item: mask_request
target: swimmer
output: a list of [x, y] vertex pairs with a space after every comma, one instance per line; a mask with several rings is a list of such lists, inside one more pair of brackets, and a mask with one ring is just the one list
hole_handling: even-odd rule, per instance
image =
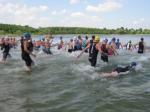
[[89, 62], [90, 62], [92, 67], [96, 67], [98, 53], [102, 53], [100, 46], [101, 46], [100, 39], [100, 38], [101, 37], [98, 36], [94, 37], [96, 39], [94, 41], [89, 43], [87, 47], [83, 50], [82, 51], [77, 57], [78, 59], [81, 55], [82, 56], [83, 53], [88, 49], [89, 49]]
[[9, 39], [7, 37], [2, 45], [1, 50], [3, 50], [3, 58], [1, 62], [2, 63], [6, 64], [6, 60], [8, 56], [10, 56], [9, 52], [11, 48], [11, 46], [9, 42]]
[[101, 73], [100, 76], [105, 77], [116, 77], [122, 74], [128, 74], [131, 70], [136, 69], [134, 68], [138, 65], [137, 64], [136, 62], [132, 62], [129, 66], [123, 67], [118, 67], [114, 69], [111, 73]]
[[70, 42], [68, 44], [68, 52], [71, 53], [72, 53], [74, 48], [73, 49], [74, 46], [73, 39], [70, 39]]
[[26, 67], [29, 69], [26, 71], [31, 71], [31, 67], [34, 62], [31, 58], [30, 55], [33, 55], [31, 56], [36, 57], [36, 55], [32, 53], [33, 51], [33, 47], [31, 39], [31, 37], [30, 33], [25, 33], [24, 36], [25, 39], [22, 41], [21, 46], [22, 54], [22, 58], [25, 62], [26, 63]]
[[141, 38], [141, 41], [139, 43], [135, 44], [135, 47], [138, 46], [138, 54], [142, 54], [145, 53], [146, 49], [146, 43], [144, 42], [144, 38]]

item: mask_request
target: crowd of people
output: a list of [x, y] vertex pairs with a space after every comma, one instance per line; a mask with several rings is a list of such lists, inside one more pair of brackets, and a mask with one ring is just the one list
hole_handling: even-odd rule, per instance
[[[30, 33], [24, 33], [24, 34], [19, 41], [14, 38], [1, 38], [0, 40], [0, 44], [3, 55], [1, 63], [6, 63], [6, 61], [7, 57], [11, 57], [10, 50], [11, 48], [16, 49], [20, 41], [21, 47], [21, 56], [23, 61], [24, 59], [27, 68], [28, 68], [29, 71], [31, 71], [31, 67], [34, 63], [34, 62], [30, 56], [36, 57], [36, 55], [32, 52], [34, 51], [38, 51], [42, 49], [43, 53], [50, 55], [54, 55], [53, 54], [51, 50], [51, 47], [53, 47], [57, 46], [58, 51], [59, 50], [63, 49], [70, 53], [78, 51], [81, 51], [81, 53], [76, 57], [79, 58], [81, 57], [83, 53], [89, 53], [89, 61], [92, 67], [96, 67], [97, 59], [99, 53], [101, 56], [101, 60], [104, 62], [108, 63], [109, 61], [109, 57], [114, 55], [119, 55], [117, 51], [120, 49], [124, 49], [132, 51], [132, 50], [137, 49], [138, 53], [141, 54], [145, 53], [146, 45], [144, 41], [144, 38], [141, 38], [140, 42], [135, 44], [134, 45], [130, 39], [129, 42], [125, 44], [121, 43], [120, 40], [121, 39], [112, 38], [110, 42], [106, 37], [103, 41], [98, 35], [94, 35], [91, 37], [87, 36], [83, 37], [79, 35], [78, 37], [71, 38], [68, 42], [64, 42], [63, 37], [61, 36], [58, 44], [53, 44], [53, 39], [52, 35], [49, 35], [45, 36], [45, 38], [34, 40], [32, 40], [31, 35]], [[107, 74], [107, 75], [103, 73], [104, 76], [114, 76], [115, 73], [115, 76], [118, 72], [119, 74], [118, 69], [114, 69], [116, 70], [111, 73]], [[131, 67], [128, 66], [126, 70], [129, 71]], [[135, 61], [134, 63], [133, 61], [132, 66], [136, 66]]]

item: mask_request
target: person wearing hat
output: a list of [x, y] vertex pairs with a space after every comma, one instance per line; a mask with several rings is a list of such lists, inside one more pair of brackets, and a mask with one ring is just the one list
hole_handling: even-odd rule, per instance
[[94, 41], [92, 42], [94, 43], [89, 43], [88, 45], [77, 57], [78, 59], [81, 55], [82, 56], [83, 53], [88, 49], [89, 49], [89, 62], [90, 62], [92, 67], [96, 67], [98, 52], [102, 53], [101, 52], [101, 48], [100, 50], [101, 43], [100, 42], [100, 37], [98, 36], [96, 36]]
[[100, 76], [105, 77], [115, 77], [120, 75], [127, 74], [131, 71], [134, 70], [137, 65], [137, 63], [136, 62], [132, 62], [130, 65], [123, 67], [117, 67], [110, 73], [101, 73]]
[[31, 71], [31, 65], [34, 63], [30, 56], [31, 55], [35, 57], [36, 57], [36, 55], [32, 53], [33, 49], [33, 45], [31, 40], [31, 36], [30, 33], [24, 33], [24, 39], [22, 43], [21, 44], [22, 58], [25, 62], [26, 64], [27, 69], [28, 67], [28, 71]]

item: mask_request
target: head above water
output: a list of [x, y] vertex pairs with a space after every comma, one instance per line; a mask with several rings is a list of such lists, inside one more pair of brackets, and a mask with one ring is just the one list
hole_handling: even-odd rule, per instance
[[61, 36], [60, 39], [61, 40], [64, 38]]
[[141, 38], [141, 41], [144, 41], [144, 38]]
[[129, 65], [132, 67], [138, 66], [137, 65], [137, 63], [135, 62], [133, 62]]
[[27, 32], [25, 34], [24, 32], [24, 37], [26, 40], [30, 40], [31, 38], [31, 34]]
[[93, 35], [92, 38], [92, 40], [95, 40], [95, 35]]
[[108, 39], [107, 38], [103, 41], [106, 43], [108, 43]]
[[114, 38], [113, 36], [112, 41], [115, 42], [116, 40], [115, 36]]
[[85, 39], [88, 40], [88, 36], [86, 36]]
[[94, 42], [97, 43], [100, 41], [100, 37], [97, 35], [95, 38]]

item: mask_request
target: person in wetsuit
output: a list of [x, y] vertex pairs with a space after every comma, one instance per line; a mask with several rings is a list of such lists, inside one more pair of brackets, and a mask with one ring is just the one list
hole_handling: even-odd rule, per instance
[[143, 54], [145, 51], [145, 47], [144, 38], [141, 38], [141, 40], [138, 45], [139, 47], [138, 48], [138, 52], [139, 54]]
[[1, 50], [3, 50], [3, 56], [2, 63], [6, 63], [6, 60], [8, 56], [10, 56], [9, 52], [11, 48], [11, 46], [9, 42], [9, 41], [8, 37], [7, 39], [5, 39], [2, 45]]
[[25, 33], [24, 36], [24, 40], [21, 41], [21, 48], [22, 54], [21, 52], [22, 58], [25, 62], [26, 66], [28, 69], [28, 71], [31, 71], [31, 65], [35, 62], [31, 59], [30, 55], [34, 56], [35, 57], [37, 56], [32, 53], [33, 49], [33, 45], [31, 40], [31, 36], [30, 33]]
[[114, 77], [118, 76], [122, 74], [128, 74], [131, 70], [136, 69], [134, 68], [138, 65], [137, 64], [136, 62], [132, 62], [131, 64], [125, 67], [117, 67], [110, 73], [101, 73], [100, 76], [105, 77]]
[[101, 52], [102, 50], [101, 56], [101, 60], [107, 63], [108, 63], [108, 51], [107, 44], [107, 40], [104, 40], [101, 46]]
[[79, 58], [88, 48], [89, 50], [89, 62], [90, 62], [92, 67], [96, 67], [98, 52], [100, 52], [101, 54], [100, 43], [99, 44], [100, 40], [99, 36], [96, 36], [94, 41], [92, 42], [94, 43], [91, 43], [79, 54], [77, 58]]

